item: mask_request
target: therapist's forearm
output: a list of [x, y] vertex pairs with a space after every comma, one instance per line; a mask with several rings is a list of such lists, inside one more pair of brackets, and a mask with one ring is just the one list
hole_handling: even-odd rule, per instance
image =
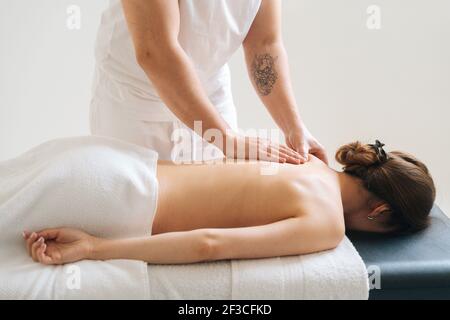
[[270, 43], [252, 44], [244, 46], [246, 59], [249, 75], [254, 87], [263, 103], [278, 126], [282, 129], [285, 134], [300, 127], [302, 122], [292, 88], [289, 70], [288, 59], [282, 40]]
[[184, 123], [193, 130], [195, 121], [202, 121], [202, 127], [204, 131], [214, 128], [220, 130], [224, 136], [229, 126], [213, 106], [204, 90], [192, 64], [184, 51], [179, 44], [162, 44], [161, 46], [138, 57], [138, 62], [149, 78], [157, 90], [161, 98], [171, 111]]

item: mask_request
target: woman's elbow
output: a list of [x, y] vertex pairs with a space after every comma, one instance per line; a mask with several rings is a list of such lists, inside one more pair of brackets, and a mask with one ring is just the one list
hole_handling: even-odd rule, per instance
[[213, 230], [200, 230], [200, 234], [198, 240], [196, 248], [197, 254], [199, 261], [212, 261], [220, 259], [220, 250], [219, 239], [217, 233]]

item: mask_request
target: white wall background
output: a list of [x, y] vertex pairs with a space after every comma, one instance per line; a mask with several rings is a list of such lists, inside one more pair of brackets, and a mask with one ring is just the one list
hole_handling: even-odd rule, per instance
[[[302, 114], [310, 129], [327, 148], [330, 156], [339, 145], [357, 139], [370, 141], [376, 138], [386, 142], [388, 149], [399, 149], [413, 153], [429, 165], [438, 187], [438, 203], [450, 214], [450, 18], [450, 0], [284, 0], [284, 35], [290, 61], [293, 84]], [[44, 141], [57, 137], [88, 134], [88, 112], [93, 61], [93, 46], [101, 12], [107, 0], [0, 0], [0, 160], [11, 158]], [[242, 53], [238, 52], [231, 62], [234, 92], [241, 128], [274, 128], [273, 123], [256, 97], [247, 78]], [[72, 4], [79, 5], [82, 11], [81, 30], [70, 31], [66, 26], [67, 7]], [[369, 30], [366, 25], [368, 5], [378, 5], [381, 10], [381, 30]]]

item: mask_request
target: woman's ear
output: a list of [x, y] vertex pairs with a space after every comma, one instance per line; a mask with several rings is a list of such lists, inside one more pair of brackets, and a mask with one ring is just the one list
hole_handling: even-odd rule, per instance
[[386, 214], [383, 217], [383, 213], [389, 213], [391, 210], [390, 206], [386, 203], [382, 202], [380, 202], [374, 206], [371, 211], [368, 215], [368, 219], [371, 220], [385, 220], [389, 218]]

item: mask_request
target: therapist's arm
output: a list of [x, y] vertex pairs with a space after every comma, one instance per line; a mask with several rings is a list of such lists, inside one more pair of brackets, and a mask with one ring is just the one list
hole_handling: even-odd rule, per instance
[[244, 42], [244, 50], [249, 74], [255, 89], [274, 120], [286, 136], [287, 145], [306, 157], [309, 152], [327, 162], [325, 150], [320, 144], [310, 133], [304, 124], [299, 114], [291, 83], [287, 56], [282, 39], [281, 22], [281, 0], [263, 0], [260, 9]]
[[[238, 156], [235, 151], [237, 143], [245, 144], [247, 149], [251, 146], [258, 148], [259, 142], [240, 135], [232, 131], [226, 122], [220, 115], [210, 101], [202, 86], [191, 61], [179, 43], [178, 38], [180, 23], [180, 16], [178, 0], [121, 0], [130, 33], [134, 44], [137, 61], [153, 84], [162, 100], [179, 119], [193, 130], [195, 121], [202, 121], [203, 132], [209, 129], [217, 129], [223, 138], [214, 142], [228, 157], [231, 153], [234, 158]], [[270, 157], [263, 160], [297, 162], [300, 156], [288, 147], [271, 144], [269, 149]], [[233, 150], [226, 150], [227, 146], [232, 146]], [[248, 153], [243, 156], [249, 158]]]

